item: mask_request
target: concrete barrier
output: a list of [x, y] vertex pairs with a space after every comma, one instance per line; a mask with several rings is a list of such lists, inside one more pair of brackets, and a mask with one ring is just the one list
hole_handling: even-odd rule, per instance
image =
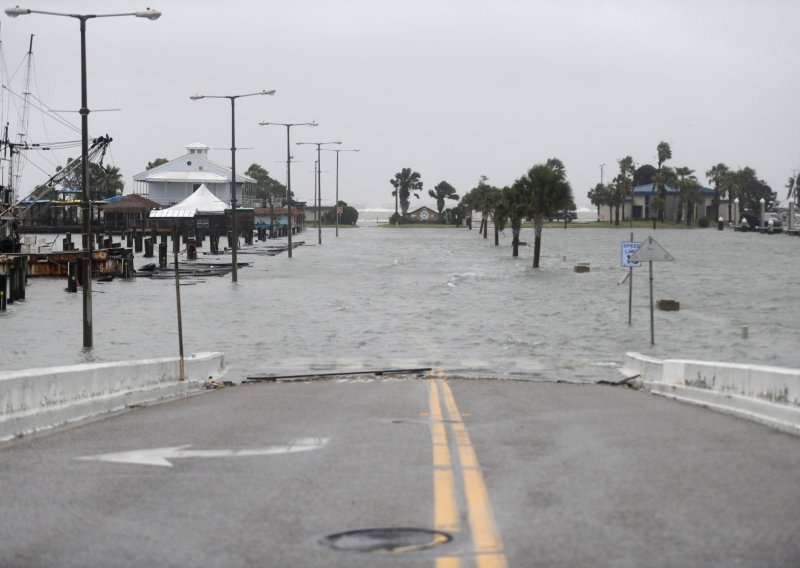
[[0, 442], [31, 433], [135, 405], [188, 394], [201, 390], [210, 376], [217, 380], [224, 374], [224, 355], [220, 353], [199, 353], [185, 359], [186, 380], [179, 382], [179, 359], [174, 357], [122, 362], [97, 363], [14, 371], [0, 372]]
[[654, 393], [736, 415], [787, 431], [800, 434], [800, 370], [766, 366], [674, 359], [661, 360], [636, 353], [627, 353], [622, 371], [628, 378], [639, 374], [643, 385]]

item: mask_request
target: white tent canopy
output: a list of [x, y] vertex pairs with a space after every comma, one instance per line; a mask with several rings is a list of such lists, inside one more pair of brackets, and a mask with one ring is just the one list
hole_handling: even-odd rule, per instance
[[229, 207], [226, 203], [212, 194], [206, 186], [203, 184], [188, 197], [180, 202], [168, 208], [150, 211], [150, 218], [190, 218], [199, 213], [222, 213]]

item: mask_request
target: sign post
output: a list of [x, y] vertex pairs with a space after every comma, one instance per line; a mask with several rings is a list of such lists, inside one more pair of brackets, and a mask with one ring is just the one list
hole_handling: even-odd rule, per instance
[[631, 256], [637, 252], [642, 243], [633, 241], [633, 233], [631, 233], [630, 242], [621, 242], [621, 266], [630, 268], [628, 277], [629, 281], [629, 291], [628, 314], [628, 324], [631, 325], [632, 319], [632, 303], [633, 281], [633, 267], [640, 267], [640, 262], [631, 262]]
[[654, 312], [653, 289], [653, 268], [652, 263], [655, 261], [675, 261], [674, 257], [669, 253], [651, 237], [648, 237], [646, 241], [629, 257], [629, 261], [634, 262], [648, 261], [649, 265], [650, 293], [650, 309], [651, 331], [651, 345], [654, 345]]

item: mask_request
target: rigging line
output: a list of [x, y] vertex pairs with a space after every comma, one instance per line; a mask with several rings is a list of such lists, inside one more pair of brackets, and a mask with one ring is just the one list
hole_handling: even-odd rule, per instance
[[[38, 74], [34, 68], [33, 78], [34, 86], [34, 90], [37, 94], [30, 94], [34, 99], [41, 102], [41, 98], [37, 95], [41, 92], [40, 91], [38, 83]], [[45, 139], [50, 139], [50, 137], [47, 123], [44, 119], [43, 112], [40, 116], [40, 121], [42, 129], [43, 130]]]
[[[80, 128], [72, 124], [59, 114], [50, 108], [40, 99], [34, 95], [31, 97], [42, 104], [42, 106], [32, 105], [35, 109], [40, 111], [62, 125], [78, 133], [80, 132]], [[6, 85], [2, 85], [2, 89], [9, 92], [15, 99], [21, 99], [23, 96], [15, 92]]]
[[[24, 215], [40, 197], [49, 191], [54, 190], [56, 184], [60, 184], [63, 180], [74, 173], [79, 167], [81, 163], [81, 159], [76, 159], [67, 163], [67, 165], [53, 175], [44, 183], [38, 186], [29, 194], [24, 198], [17, 201], [14, 206], [18, 208], [18, 215]], [[112, 140], [107, 137], [94, 139], [88, 153], [88, 162], [91, 163], [98, 153], [103, 152], [105, 148]], [[31, 204], [24, 208], [20, 208], [22, 201], [30, 200]]]

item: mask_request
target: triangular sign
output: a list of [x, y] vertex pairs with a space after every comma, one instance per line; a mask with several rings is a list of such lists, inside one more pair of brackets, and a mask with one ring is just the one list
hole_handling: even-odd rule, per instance
[[661, 261], [675, 261], [674, 257], [669, 253], [651, 237], [648, 237], [634, 254], [630, 256], [629, 261], [634, 262]]

